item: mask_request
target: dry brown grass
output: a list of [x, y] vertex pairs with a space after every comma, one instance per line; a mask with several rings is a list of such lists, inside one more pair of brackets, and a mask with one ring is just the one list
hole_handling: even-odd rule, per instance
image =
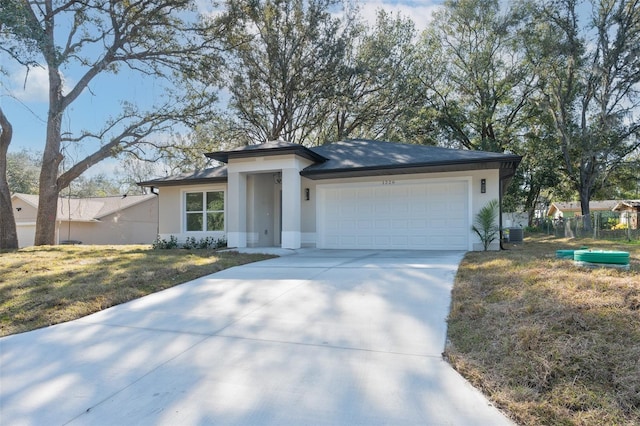
[[[567, 425], [640, 424], [640, 244], [618, 244], [604, 241], [557, 239], [549, 237], [533, 237], [507, 251], [468, 253], [459, 268], [454, 288], [448, 335], [450, 343], [445, 354], [453, 366], [487, 394], [520, 425]], [[608, 269], [587, 269], [574, 266], [572, 260], [555, 259], [555, 249], [575, 249], [583, 246], [600, 249], [630, 251], [631, 271]]]
[[232, 252], [218, 252], [211, 250], [154, 250], [147, 246], [78, 246], [31, 247], [12, 252], [0, 253], [0, 336], [23, 332], [78, 318], [121, 303], [212, 273], [234, 266], [272, 257], [267, 255], [243, 254]]

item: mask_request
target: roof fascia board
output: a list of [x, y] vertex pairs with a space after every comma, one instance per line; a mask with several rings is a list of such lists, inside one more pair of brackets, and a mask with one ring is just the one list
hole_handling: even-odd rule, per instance
[[138, 182], [137, 185], [143, 187], [162, 187], [175, 186], [196, 185], [200, 184], [221, 183], [227, 183], [228, 179], [227, 177], [213, 177], [211, 178], [185, 179], [183, 180], [152, 181]]
[[[501, 169], [501, 179], [506, 179], [512, 176], [515, 172], [503, 175], [502, 170], [509, 170], [511, 167], [504, 169], [501, 167], [506, 163], [516, 162], [515, 158], [510, 161], [501, 160], [491, 161], [484, 160], [480, 161], [448, 162], [444, 162], [436, 164], [409, 165], [379, 166], [363, 167], [351, 169], [317, 170], [302, 170], [301, 175], [313, 180], [338, 178], [345, 177], [355, 177], [378, 176], [402, 174], [429, 173], [494, 169]], [[520, 157], [516, 157], [519, 162]]]
[[261, 148], [258, 148], [249, 150], [223, 151], [210, 153], [206, 153], [205, 156], [225, 163], [229, 163], [229, 159], [273, 156], [294, 154], [312, 161], [321, 163], [327, 161], [327, 158], [310, 150], [302, 145], [298, 147]]

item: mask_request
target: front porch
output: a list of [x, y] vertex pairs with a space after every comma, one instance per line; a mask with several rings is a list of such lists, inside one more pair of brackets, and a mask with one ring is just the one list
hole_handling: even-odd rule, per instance
[[303, 194], [300, 171], [313, 162], [293, 154], [254, 158], [230, 159], [228, 165], [227, 235], [229, 247], [279, 247], [287, 249], [299, 249], [302, 245], [302, 236], [301, 221]]

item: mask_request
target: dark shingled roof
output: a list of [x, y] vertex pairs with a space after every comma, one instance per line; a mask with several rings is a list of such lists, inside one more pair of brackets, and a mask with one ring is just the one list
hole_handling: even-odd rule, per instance
[[[508, 179], [513, 176], [522, 158], [518, 155], [478, 151], [451, 149], [431, 146], [407, 144], [361, 139], [353, 139], [311, 148], [280, 141], [274, 141], [259, 145], [251, 145], [232, 150], [205, 154], [209, 157], [226, 163], [231, 158], [261, 157], [267, 155], [277, 155], [296, 154], [315, 162], [301, 171], [301, 175], [313, 179], [419, 173], [425, 173], [489, 169], [500, 169], [500, 179]], [[227, 182], [227, 170], [226, 166], [214, 168], [138, 183], [142, 186], [169, 186], [173, 185], [218, 182]]]
[[511, 176], [522, 158], [516, 155], [479, 151], [453, 149], [431, 146], [408, 144], [369, 140], [357, 139], [342, 141], [310, 149], [329, 160], [322, 163], [310, 165], [302, 171], [301, 175], [314, 179], [330, 178], [344, 176], [364, 176], [382, 174], [411, 173], [501, 168], [505, 170], [504, 177]]
[[181, 185], [185, 183], [194, 184], [204, 183], [227, 182], [227, 169], [226, 165], [204, 169], [189, 173], [180, 174], [138, 183], [139, 186], [152, 186], [156, 187], [165, 186], [172, 186]]
[[268, 142], [261, 144], [244, 146], [230, 150], [211, 153], [206, 153], [205, 156], [225, 163], [229, 162], [229, 158], [242, 158], [264, 156], [265, 154], [272, 155], [280, 155], [295, 154], [315, 162], [321, 162], [326, 160], [325, 158], [308, 149], [302, 145], [277, 140]]

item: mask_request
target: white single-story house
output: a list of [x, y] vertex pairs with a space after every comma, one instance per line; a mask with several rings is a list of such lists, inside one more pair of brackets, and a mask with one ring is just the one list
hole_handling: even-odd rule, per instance
[[[159, 189], [159, 238], [174, 236], [183, 241], [189, 237], [227, 238], [229, 248], [276, 246], [286, 248], [314, 247], [326, 249], [414, 249], [437, 250], [482, 250], [481, 241], [471, 230], [475, 214], [491, 200], [501, 198], [521, 159], [517, 155], [358, 139], [311, 147], [279, 141], [204, 154], [225, 164], [219, 167], [138, 183]], [[500, 248], [497, 239], [492, 248]]]
[[[71, 241], [86, 244], [150, 244], [156, 239], [158, 231], [158, 199], [156, 194], [107, 197], [81, 198], [58, 198], [55, 238], [57, 244]], [[38, 202], [38, 195], [14, 193], [12, 197], [12, 205], [16, 222], [19, 247], [33, 246], [34, 242]]]

